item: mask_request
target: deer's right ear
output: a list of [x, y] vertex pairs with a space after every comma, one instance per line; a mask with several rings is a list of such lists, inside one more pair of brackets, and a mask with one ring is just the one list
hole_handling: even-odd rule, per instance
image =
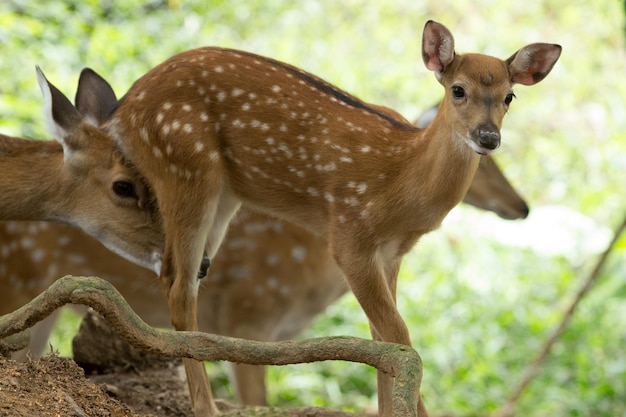
[[511, 81], [525, 85], [534, 85], [546, 77], [552, 69], [559, 58], [562, 50], [561, 46], [556, 44], [540, 43], [535, 43], [526, 46], [514, 54], [506, 61], [509, 66], [511, 74]]
[[110, 84], [96, 72], [89, 68], [84, 68], [81, 72], [79, 79], [78, 87], [75, 99], [76, 107], [81, 114], [85, 117], [87, 121], [96, 126], [102, 125], [108, 118], [118, 103], [116, 96]]
[[69, 151], [76, 148], [77, 144], [73, 144], [68, 138], [73, 130], [81, 123], [83, 119], [81, 115], [68, 99], [53, 85], [47, 79], [41, 70], [37, 65], [36, 70], [38, 82], [44, 98], [44, 109], [49, 130], [58, 142], [62, 144], [67, 156]]
[[455, 55], [454, 46], [454, 39], [450, 31], [443, 25], [434, 21], [430, 20], [425, 25], [423, 32], [422, 47], [422, 55], [426, 68], [435, 72], [437, 79], [441, 79], [442, 74], [450, 63], [454, 60]]

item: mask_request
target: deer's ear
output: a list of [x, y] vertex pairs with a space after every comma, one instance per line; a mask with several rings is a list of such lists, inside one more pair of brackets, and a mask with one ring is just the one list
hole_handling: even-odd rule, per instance
[[103, 124], [109, 117], [111, 113], [118, 103], [115, 93], [109, 83], [97, 73], [89, 68], [84, 68], [81, 72], [79, 79], [78, 87], [75, 99], [76, 107], [81, 114], [85, 117], [87, 121], [96, 126]]
[[556, 44], [540, 43], [534, 43], [524, 47], [507, 59], [512, 82], [527, 85], [532, 85], [537, 83], [547, 76], [559, 58], [562, 50], [561, 46]]
[[439, 80], [441, 75], [454, 59], [455, 55], [454, 46], [454, 39], [450, 31], [443, 25], [434, 21], [430, 20], [425, 24], [423, 32], [422, 45], [422, 55], [426, 68], [434, 72]]
[[44, 98], [44, 109], [49, 130], [53, 135], [55, 139], [63, 145], [65, 152], [73, 149], [79, 144], [71, 143], [70, 134], [82, 123], [83, 119], [81, 115], [68, 99], [52, 84], [48, 81], [39, 67], [36, 67], [37, 79]]

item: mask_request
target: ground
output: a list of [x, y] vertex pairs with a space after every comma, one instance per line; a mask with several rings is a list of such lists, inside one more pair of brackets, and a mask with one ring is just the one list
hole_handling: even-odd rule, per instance
[[[177, 384], [170, 378], [146, 378], [148, 373], [138, 374], [136, 378], [123, 378], [124, 383], [120, 385], [110, 379], [120, 377], [114, 374], [100, 375], [94, 380], [87, 379], [83, 370], [72, 359], [49, 355], [40, 359], [32, 359], [27, 362], [17, 362], [0, 357], [0, 416], [39, 416], [43, 417], [72, 416], [105, 416], [120, 417], [185, 416], [190, 414], [186, 392], [182, 384]], [[127, 395], [132, 392], [132, 396]]]
[[[86, 377], [84, 371], [71, 359], [51, 354], [39, 359], [32, 359], [26, 362], [16, 362], [0, 356], [0, 416], [15, 417], [70, 417], [183, 417], [192, 415], [185, 384], [181, 374], [178, 370], [178, 360], [158, 360], [152, 367], [139, 370], [133, 369]], [[355, 415], [317, 407], [307, 407], [298, 409], [282, 410], [259, 407], [258, 408], [232, 409], [224, 416], [239, 417], [249, 416], [304, 417], [346, 417]]]
[[[106, 327], [106, 322], [97, 315], [88, 314], [73, 344], [74, 359], [60, 357], [52, 354], [39, 358], [31, 358], [25, 362], [16, 362], [0, 355], [0, 417], [64, 417], [68, 416], [77, 417], [179, 417], [191, 416], [192, 412], [180, 360], [156, 357], [139, 352], [114, 336]], [[322, 408], [313, 407], [285, 410], [262, 408], [234, 408], [224, 403], [219, 403], [220, 408], [229, 408], [228, 416], [347, 417], [355, 415]]]

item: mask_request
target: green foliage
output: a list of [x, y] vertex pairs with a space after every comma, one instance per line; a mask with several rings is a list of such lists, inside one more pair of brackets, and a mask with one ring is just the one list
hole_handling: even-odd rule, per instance
[[[517, 97], [505, 121], [503, 146], [496, 157], [536, 214], [543, 207], [567, 208], [581, 216], [569, 222], [560, 217], [521, 244], [529, 220], [514, 226], [468, 208], [458, 208], [439, 231], [425, 237], [406, 259], [400, 277], [398, 302], [425, 365], [423, 391], [431, 412], [483, 416], [503, 403], [592, 266], [610, 228], [623, 216], [626, 154], [624, 11], [622, 1], [547, 0], [535, 2], [471, 2], [394, 0], [389, 2], [310, 0], [295, 3], [282, 0], [222, 1], [179, 0], [142, 2], [135, 0], [48, 1], [45, 8], [35, 2], [7, 1], [0, 4], [0, 132], [47, 138], [41, 110], [41, 100], [33, 69], [37, 63], [60, 89], [71, 97], [81, 67], [90, 66], [110, 80], [120, 95], [146, 70], [178, 51], [209, 44], [245, 49], [282, 59], [319, 75], [369, 101], [393, 107], [411, 119], [442, 97], [441, 87], [423, 67], [420, 52], [422, 25], [430, 18], [443, 22], [455, 33], [457, 51], [478, 51], [506, 57], [528, 42], [545, 41], [563, 44], [563, 55], [550, 76], [538, 86], [516, 88]], [[519, 401], [519, 415], [626, 416], [626, 322], [626, 237], [622, 237], [598, 284], [583, 303], [539, 374]], [[269, 390], [273, 404], [324, 404], [359, 410], [375, 403], [375, 373], [366, 366], [332, 362], [276, 368], [269, 372]], [[367, 320], [350, 294], [315, 322], [305, 336], [344, 334], [368, 337]], [[553, 237], [560, 230], [578, 230], [583, 223], [592, 225], [582, 233]]]

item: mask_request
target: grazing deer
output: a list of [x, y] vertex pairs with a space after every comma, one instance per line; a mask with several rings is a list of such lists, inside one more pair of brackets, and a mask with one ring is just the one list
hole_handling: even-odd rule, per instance
[[[139, 78], [112, 112], [103, 130], [116, 140], [124, 156], [133, 162], [156, 196], [165, 235], [165, 248], [160, 262], [154, 261], [155, 270], [160, 266], [160, 282], [167, 297], [173, 326], [179, 330], [197, 330], [198, 269], [205, 257], [214, 258], [229, 223], [242, 203], [305, 227], [328, 242], [328, 248], [370, 321], [374, 339], [410, 345], [409, 332], [396, 307], [395, 298], [398, 268], [403, 255], [426, 233], [438, 227], [448, 211], [464, 197], [482, 156], [499, 147], [501, 122], [513, 98], [512, 84], [532, 85], [545, 78], [561, 54], [559, 45], [536, 43], [524, 47], [505, 61], [480, 54], [456, 55], [452, 34], [443, 25], [429, 20], [424, 27], [422, 49], [425, 66], [434, 72], [446, 93], [431, 127], [419, 129], [394, 113], [368, 104], [308, 73], [281, 62], [242, 51], [217, 48], [201, 48], [177, 54]], [[58, 140], [79, 134], [83, 121], [65, 114], [77, 114], [77, 110], [61, 104], [70, 102], [42, 78], [41, 84]], [[211, 415], [217, 412], [202, 363], [183, 359], [195, 415]], [[392, 415], [391, 392], [393, 378], [379, 373], [379, 415]], [[144, 260], [152, 258], [152, 251], [126, 254]], [[420, 397], [417, 407], [420, 416], [428, 415]], [[142, 236], [123, 234], [126, 239], [141, 240]], [[136, 244], [124, 249], [140, 249]]]
[[[0, 220], [47, 220], [75, 225], [97, 239], [104, 241], [111, 250], [126, 256], [132, 261], [158, 272], [160, 255], [163, 245], [163, 238], [158, 210], [149, 188], [108, 137], [90, 123], [85, 123], [71, 133], [58, 131], [57, 135], [65, 137], [63, 142], [35, 140], [0, 135], [0, 211]], [[79, 83], [76, 98], [78, 108], [95, 124], [104, 120], [104, 115], [93, 110], [99, 107], [95, 94], [91, 94], [90, 80], [83, 78]], [[61, 119], [68, 123], [77, 123], [76, 115], [63, 112], [63, 106], [54, 103]], [[141, 240], [129, 242], [125, 235], [141, 235]], [[98, 92], [108, 99], [107, 92], [100, 88]], [[142, 254], [138, 258], [132, 254]]]

